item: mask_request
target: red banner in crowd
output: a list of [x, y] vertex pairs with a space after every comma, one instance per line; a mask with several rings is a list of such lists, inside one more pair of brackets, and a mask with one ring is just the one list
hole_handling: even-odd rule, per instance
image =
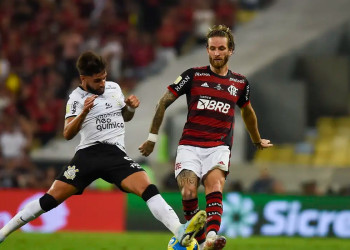
[[[126, 195], [121, 192], [97, 192], [87, 191], [82, 195], [76, 195], [71, 197], [63, 203], [54, 209], [48, 212], [43, 214], [39, 217], [21, 228], [22, 231], [33, 232], [40, 232], [71, 231], [109, 231], [118, 232], [125, 231], [126, 217]], [[7, 222], [30, 201], [40, 198], [45, 192], [35, 190], [0, 190], [0, 228]]]

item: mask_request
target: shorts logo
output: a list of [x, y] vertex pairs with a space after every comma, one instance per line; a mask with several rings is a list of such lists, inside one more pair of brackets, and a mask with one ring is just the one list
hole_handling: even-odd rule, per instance
[[125, 155], [124, 159], [129, 161], [133, 161], [130, 157], [126, 156]]
[[181, 163], [176, 163], [175, 166], [175, 170], [177, 170], [181, 169]]
[[77, 168], [74, 166], [70, 167], [72, 166], [68, 166], [68, 171], [67, 169], [64, 173], [64, 176], [68, 179], [69, 179], [73, 180], [76, 176], [76, 172], [79, 172], [79, 170], [74, 168]]
[[224, 165], [225, 167], [225, 163], [222, 161], [221, 161], [216, 164], [218, 165]]
[[133, 162], [135, 163], [131, 163], [130, 166], [130, 167], [135, 168], [141, 169], [141, 166], [137, 163]]

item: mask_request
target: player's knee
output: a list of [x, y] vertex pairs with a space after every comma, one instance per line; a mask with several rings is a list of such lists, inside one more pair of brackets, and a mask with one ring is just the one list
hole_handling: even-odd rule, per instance
[[158, 194], [159, 194], [159, 190], [158, 189], [154, 184], [150, 184], [145, 190], [142, 194], [142, 197], [144, 201], [147, 201], [154, 196]]
[[184, 200], [189, 200], [197, 198], [197, 187], [193, 185], [189, 185], [191, 186], [185, 186], [181, 188], [181, 193]]
[[47, 212], [54, 208], [58, 206], [59, 204], [55, 198], [49, 194], [46, 193], [46, 194], [42, 196], [39, 200], [40, 205], [42, 209], [46, 212]]

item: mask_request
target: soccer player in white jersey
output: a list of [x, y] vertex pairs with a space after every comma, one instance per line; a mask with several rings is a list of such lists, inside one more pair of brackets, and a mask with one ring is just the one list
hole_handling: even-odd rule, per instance
[[11, 233], [22, 226], [54, 208], [71, 196], [82, 194], [85, 188], [96, 179], [101, 178], [119, 187], [122, 191], [136, 194], [143, 198], [155, 218], [162, 222], [176, 237], [181, 245], [188, 246], [199, 230], [204, 226], [206, 219], [206, 212], [202, 211], [190, 221], [185, 224], [181, 224], [177, 215], [161, 196], [156, 186], [151, 183], [146, 173], [139, 164], [126, 155], [124, 144], [124, 123], [131, 120], [140, 102], [136, 96], [132, 95], [125, 99], [123, 94], [118, 84], [110, 81], [106, 81], [106, 64], [103, 58], [88, 50], [79, 56], [76, 65], [80, 75], [81, 85], [70, 94], [66, 109], [65, 121], [63, 134], [65, 139], [70, 140], [80, 132], [81, 139], [73, 159], [63, 169], [48, 191], [40, 199], [30, 202], [5, 225], [0, 231], [0, 243]]

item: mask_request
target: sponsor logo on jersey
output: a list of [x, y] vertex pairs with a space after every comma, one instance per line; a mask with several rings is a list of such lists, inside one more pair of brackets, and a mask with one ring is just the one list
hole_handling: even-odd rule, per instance
[[82, 93], [81, 96], [82, 99], [86, 97], [89, 93]]
[[106, 109], [112, 108], [112, 105], [109, 103], [105, 103]]
[[209, 87], [208, 83], [206, 82], [200, 85], [203, 87]]
[[68, 179], [69, 179], [73, 180], [76, 176], [76, 172], [79, 172], [79, 170], [74, 168], [76, 168], [76, 166], [68, 166], [68, 169], [64, 172], [64, 176]]
[[183, 79], [176, 85], [175, 90], [178, 91], [191, 79], [189, 78], [191, 77], [187, 76]]
[[105, 90], [106, 89], [117, 89], [117, 87], [113, 86], [106, 86]]
[[232, 81], [234, 81], [238, 83], [245, 83], [245, 80], [243, 79], [230, 78], [229, 80]]
[[71, 106], [71, 113], [74, 114], [76, 113], [76, 111], [78, 103], [77, 101], [74, 101], [72, 105]]
[[198, 100], [197, 109], [201, 110], [208, 109], [206, 110], [211, 110], [221, 112], [227, 114], [231, 106], [229, 105], [231, 104], [220, 102], [222, 101], [210, 100], [202, 98], [201, 98]]
[[215, 87], [214, 88], [218, 90], [223, 90], [223, 87], [222, 89], [221, 84], [219, 84]]
[[251, 86], [247, 85], [245, 98], [247, 102], [249, 99], [249, 97], [250, 87]]
[[231, 85], [231, 86], [227, 88], [229, 89], [227, 89], [230, 94], [234, 96], [237, 96], [238, 88], [234, 87], [236, 86]]
[[195, 76], [210, 76], [210, 74], [208, 73], [203, 73], [197, 72], [196, 71]]
[[111, 123], [113, 122], [105, 122], [107, 123], [98, 124], [96, 127], [97, 130], [100, 131], [108, 129], [123, 128], [124, 128], [124, 124], [123, 122], [119, 123], [115, 122]]

